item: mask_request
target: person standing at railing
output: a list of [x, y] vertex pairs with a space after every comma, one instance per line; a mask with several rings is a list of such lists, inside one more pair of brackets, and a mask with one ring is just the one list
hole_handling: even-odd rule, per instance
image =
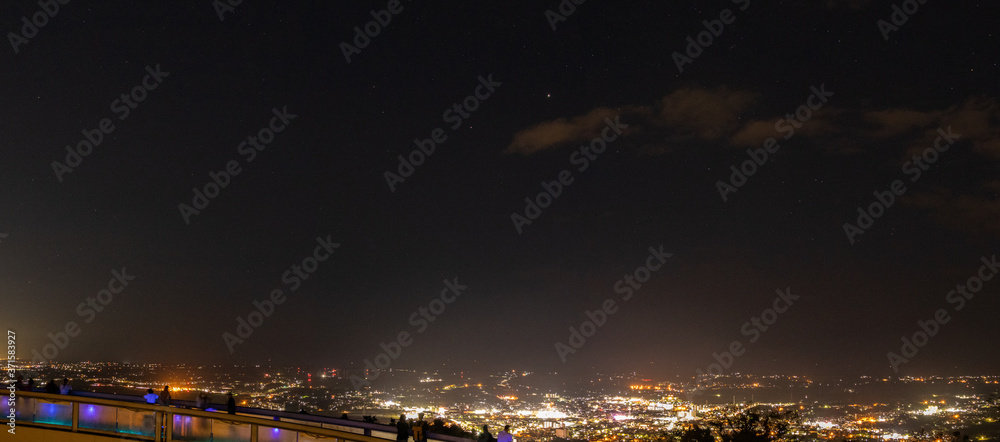
[[62, 395], [69, 395], [69, 394], [72, 389], [71, 385], [69, 383], [68, 378], [64, 377], [62, 385], [59, 388], [59, 393]]
[[203, 391], [200, 391], [197, 396], [196, 403], [196, 408], [204, 410], [208, 408], [209, 404], [209, 399], [207, 393]]
[[482, 432], [478, 438], [478, 442], [496, 442], [496, 440], [488, 430], [488, 426], [484, 424], [482, 427]]
[[505, 425], [504, 429], [498, 433], [497, 438], [497, 442], [513, 442], [513, 438], [510, 432], [509, 433], [510, 427], [509, 425]]
[[154, 390], [150, 388], [148, 390], [147, 388], [147, 393], [144, 397], [144, 400], [145, 398], [147, 404], [156, 404], [158, 400], [159, 396], [155, 394]]
[[409, 440], [410, 434], [410, 428], [407, 422], [405, 414], [401, 414], [396, 424], [397, 432], [396, 442], [404, 442]]
[[161, 404], [165, 406], [170, 406], [171, 402], [171, 396], [169, 388], [169, 385], [166, 385], [162, 391], [159, 397]]
[[236, 405], [234, 397], [232, 392], [230, 392], [229, 394], [228, 392], [227, 410], [228, 414], [236, 414]]
[[418, 413], [418, 420], [412, 424], [413, 437], [415, 442], [426, 442], [427, 440], [428, 423], [424, 419], [424, 413]]
[[45, 392], [49, 394], [58, 394], [59, 390], [59, 388], [56, 384], [54, 380], [55, 379], [50, 379], [50, 380], [45, 386]]

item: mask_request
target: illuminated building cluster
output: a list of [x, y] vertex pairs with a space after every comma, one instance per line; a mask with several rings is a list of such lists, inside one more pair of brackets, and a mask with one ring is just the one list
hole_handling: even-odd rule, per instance
[[812, 440], [864, 440], [942, 442], [1000, 440], [1000, 377], [821, 378], [797, 376], [708, 376], [683, 382], [655, 380], [634, 375], [597, 375], [573, 382], [562, 382], [564, 389], [543, 388], [559, 375], [524, 372], [506, 372], [478, 377], [466, 373], [426, 372], [394, 369], [384, 374], [376, 385], [360, 391], [351, 388], [347, 369], [253, 366], [212, 366], [105, 363], [82, 362], [47, 365], [21, 364], [22, 372], [35, 378], [38, 386], [50, 379], [70, 378], [75, 389], [138, 396], [148, 388], [159, 390], [170, 384], [174, 400], [192, 400], [201, 391], [211, 394], [213, 404], [223, 404], [226, 392], [235, 392], [239, 406], [340, 417], [344, 414], [355, 420], [374, 415], [382, 425], [404, 413], [411, 420], [422, 412], [430, 423], [436, 419], [455, 433], [472, 437], [486, 424], [494, 435], [505, 425], [510, 425], [517, 441], [545, 441], [557, 439], [579, 439], [591, 441], [678, 440], [681, 433], [692, 428], [709, 429], [716, 438], [731, 430], [733, 417], [750, 413], [777, 413], [784, 429], [779, 439]]

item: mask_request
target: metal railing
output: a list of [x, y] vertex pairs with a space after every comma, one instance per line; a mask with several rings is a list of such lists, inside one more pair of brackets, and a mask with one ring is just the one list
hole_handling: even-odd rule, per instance
[[[395, 439], [395, 432], [359, 427], [353, 427], [320, 422], [310, 422], [299, 419], [295, 422], [281, 421], [279, 416], [263, 417], [245, 414], [232, 414], [75, 395], [63, 395], [18, 391], [12, 407], [8, 395], [0, 396], [0, 409], [8, 410], [14, 408], [17, 425], [62, 431], [97, 434], [158, 442], [184, 441], [189, 442], [212, 442], [229, 441], [252, 442], [308, 442], [319, 441], [382, 442]], [[464, 440], [446, 437], [439, 440]]]

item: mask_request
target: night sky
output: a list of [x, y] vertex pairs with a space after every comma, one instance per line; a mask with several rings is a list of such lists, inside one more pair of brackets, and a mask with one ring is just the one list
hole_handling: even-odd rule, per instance
[[[72, 2], [52, 5], [18, 0], [3, 2], [0, 24], [9, 44], [0, 50], [0, 322], [17, 333], [18, 356], [28, 359], [71, 329], [52, 359], [176, 363], [281, 363], [360, 368], [408, 332], [393, 368], [578, 372], [633, 371], [660, 376], [693, 376], [738, 341], [744, 350], [724, 372], [896, 376], [888, 357], [943, 308], [949, 322], [925, 326], [935, 332], [897, 374], [998, 374], [1000, 279], [978, 283], [968, 278], [995, 273], [985, 262], [1000, 252], [1000, 73], [996, 2], [765, 1], [653, 2], [555, 2], [256, 2]], [[571, 354], [557, 351], [608, 298], [615, 312]], [[238, 320], [256, 310], [255, 301], [271, 314], [239, 343]], [[781, 313], [768, 313], [781, 289], [798, 298]], [[971, 299], [951, 290], [968, 283], [982, 287]], [[859, 223], [859, 208], [878, 217]], [[281, 305], [263, 304], [276, 289]], [[649, 277], [639, 288], [625, 279]], [[752, 325], [764, 313], [772, 325]], [[354, 38], [367, 27], [375, 37]]]

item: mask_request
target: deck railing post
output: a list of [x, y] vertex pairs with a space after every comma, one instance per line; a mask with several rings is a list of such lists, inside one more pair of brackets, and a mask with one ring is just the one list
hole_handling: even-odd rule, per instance
[[172, 413], [165, 413], [165, 442], [169, 442], [173, 440], [172, 436], [172, 432], [173, 428], [172, 425], [174, 420]]
[[72, 401], [72, 432], [77, 432], [79, 425], [79, 403], [75, 401]]

